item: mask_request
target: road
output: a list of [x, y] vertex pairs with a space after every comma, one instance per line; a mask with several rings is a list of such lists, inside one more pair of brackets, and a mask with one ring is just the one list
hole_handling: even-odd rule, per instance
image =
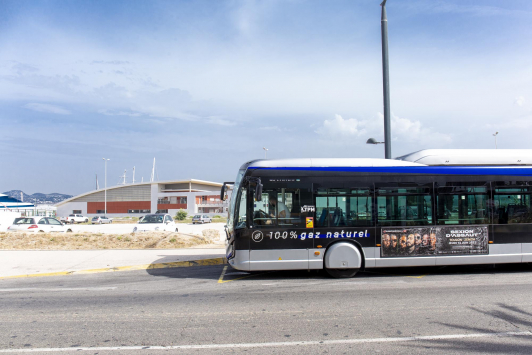
[[351, 279], [331, 279], [321, 272], [276, 272], [249, 274], [235, 271], [226, 265], [122, 272], [115, 273], [4, 280], [0, 281], [0, 353], [9, 352], [100, 354], [188, 354], [192, 353], [213, 354], [251, 353], [256, 354], [349, 354], [353, 353], [416, 354], [432, 353], [447, 354], [505, 353], [532, 354], [532, 267], [528, 265], [515, 265], [393, 269], [384, 269], [362, 273]]

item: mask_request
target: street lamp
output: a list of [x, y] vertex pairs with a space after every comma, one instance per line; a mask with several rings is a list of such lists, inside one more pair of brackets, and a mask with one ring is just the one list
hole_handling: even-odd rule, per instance
[[388, 40], [388, 35], [387, 20], [386, 7], [385, 7], [387, 0], [385, 0], [379, 5], [382, 7], [381, 12], [381, 32], [382, 54], [383, 80], [383, 91], [384, 125], [384, 133], [385, 137], [384, 141], [385, 147], [385, 159], [392, 159], [391, 146], [391, 134], [390, 111], [390, 99], [389, 76]]
[[267, 153], [268, 149], [264, 147], [263, 146], [263, 150], [265, 151], [265, 160], [267, 157]]
[[499, 132], [495, 132], [493, 135], [495, 138], [495, 144], [497, 150], [497, 141], [496, 136], [497, 136]]
[[379, 142], [375, 139], [373, 138], [369, 138], [366, 143], [367, 144], [383, 144], [386, 142]]
[[107, 162], [111, 159], [101, 158], [104, 160], [105, 164], [105, 169], [104, 186], [104, 214], [107, 215], [107, 211], [106, 196], [107, 191], [106, 188], [106, 180]]

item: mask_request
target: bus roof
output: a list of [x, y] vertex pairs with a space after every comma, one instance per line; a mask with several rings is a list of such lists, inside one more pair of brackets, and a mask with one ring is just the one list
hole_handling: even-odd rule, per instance
[[388, 159], [366, 158], [302, 158], [300, 159], [284, 159], [262, 160], [256, 160], [248, 162], [242, 165], [241, 169], [254, 168], [279, 168], [288, 167], [301, 168], [324, 167], [393, 167], [416, 166], [425, 166], [422, 164], [405, 161]]
[[532, 149], [429, 149], [422, 150], [396, 158], [399, 161], [419, 163], [426, 165], [439, 166], [447, 165], [462, 166], [519, 165], [532, 165]]

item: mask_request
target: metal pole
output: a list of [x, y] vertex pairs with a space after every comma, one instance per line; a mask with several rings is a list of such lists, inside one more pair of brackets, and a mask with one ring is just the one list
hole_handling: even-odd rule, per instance
[[391, 137], [390, 114], [390, 104], [389, 81], [389, 72], [388, 49], [388, 41], [387, 18], [385, 5], [387, 0], [385, 0], [380, 4], [382, 8], [381, 19], [382, 52], [383, 78], [383, 90], [384, 112], [384, 131], [385, 137], [384, 141], [385, 149], [385, 159], [391, 159]]
[[107, 193], [106, 186], [106, 172], [107, 160], [105, 160], [105, 188], [104, 192], [105, 196], [104, 203], [104, 214], [107, 215], [107, 211], [106, 198], [106, 191]]
[[107, 191], [106, 186], [107, 166], [107, 161], [111, 160], [109, 159], [103, 158], [103, 159], [105, 162], [105, 169], [104, 186], [104, 214], [107, 215], [107, 206], [106, 195]]

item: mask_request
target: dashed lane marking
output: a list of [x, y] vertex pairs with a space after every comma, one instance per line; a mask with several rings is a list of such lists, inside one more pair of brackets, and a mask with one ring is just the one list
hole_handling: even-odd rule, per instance
[[159, 346], [130, 346], [108, 347], [80, 347], [58, 348], [32, 348], [10, 349], [0, 349], [0, 353], [16, 353], [61, 352], [100, 351], [135, 351], [137, 350], [151, 352], [155, 350], [174, 350], [205, 349], [221, 349], [279, 347], [302, 346], [338, 345], [347, 344], [384, 343], [421, 341], [442, 340], [472, 338], [486, 338], [507, 337], [532, 336], [532, 332], [527, 331], [523, 332], [482, 333], [422, 336], [408, 337], [380, 338], [350, 339], [328, 340], [304, 341], [282, 342], [247, 343], [191, 345]]
[[210, 258], [212, 259], [207, 259], [184, 261], [150, 264], [104, 268], [73, 271], [69, 271], [46, 273], [25, 274], [21, 275], [7, 276], [0, 277], [0, 280], [6, 279], [27, 278], [42, 277], [57, 276], [78, 275], [102, 273], [123, 271], [144, 270], [156, 269], [177, 268], [182, 267], [205, 266], [226, 264], [227, 260], [224, 258]]
[[226, 283], [234, 281], [252, 277], [266, 274], [274, 272], [274, 271], [267, 272], [263, 273], [253, 274], [247, 274], [244, 276], [239, 277], [228, 280], [224, 280], [224, 276], [226, 275], [226, 271], [228, 267], [227, 264], [222, 271], [222, 272], [218, 280], [218, 283], [223, 284], [221, 283]]

